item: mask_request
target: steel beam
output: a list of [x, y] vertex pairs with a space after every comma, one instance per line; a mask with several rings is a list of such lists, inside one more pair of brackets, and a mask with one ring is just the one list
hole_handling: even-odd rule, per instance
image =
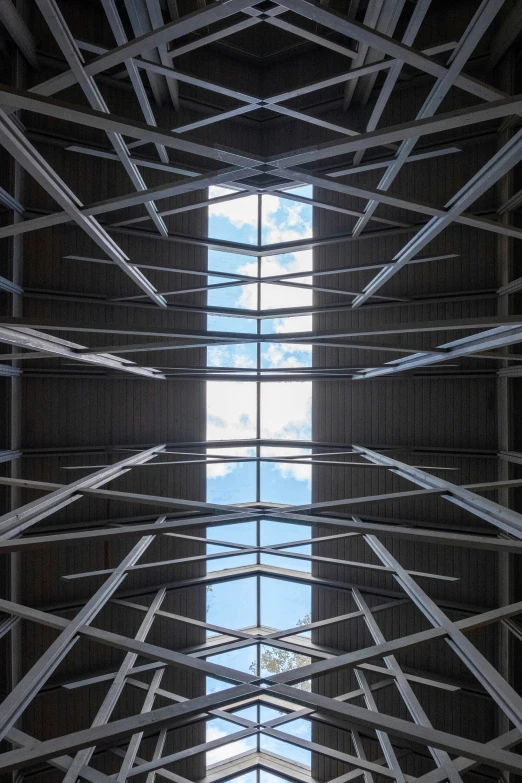
[[456, 505], [464, 508], [473, 514], [487, 521], [518, 539], [522, 539], [522, 515], [517, 512], [485, 498], [481, 498], [467, 488], [457, 486], [448, 481], [427, 473], [421, 469], [412, 467], [388, 456], [370, 450], [363, 447], [354, 446], [355, 450], [371, 461], [378, 464], [387, 465], [403, 478], [423, 487], [437, 488], [445, 493], [443, 497]]
[[0, 143], [18, 162], [53, 198], [65, 211], [68, 220], [72, 220], [78, 224], [99, 247], [157, 304], [164, 306], [165, 302], [157, 294], [154, 288], [139, 269], [134, 268], [125, 254], [101, 226], [94, 217], [83, 214], [81, 203], [78, 199], [25, 137], [15, 122], [0, 107]]
[[522, 698], [485, 657], [456, 626], [440, 608], [405, 571], [397, 560], [375, 536], [365, 536], [365, 540], [381, 561], [395, 569], [394, 577], [405, 592], [434, 627], [443, 627], [446, 634], [445, 641], [463, 662], [519, 731], [522, 727]]
[[[30, 328], [18, 328], [0, 327], [0, 342], [26, 349], [33, 349], [39, 357], [48, 356], [54, 358], [58, 357], [102, 367], [109, 370], [133, 374], [148, 378], [161, 379], [165, 378], [161, 371], [150, 368], [137, 366], [134, 362], [104, 353], [86, 351], [85, 346], [48, 335]], [[24, 358], [24, 354], [20, 354], [20, 358]]]
[[[504, 0], [483, 0], [466, 29], [456, 48], [452, 53], [449, 67], [445, 75], [438, 78], [417, 116], [417, 120], [433, 116], [437, 110], [471, 54], [503, 4]], [[403, 141], [394, 160], [385, 173], [379, 184], [379, 190], [388, 190], [397, 175], [412, 151], [418, 139], [415, 135]], [[357, 224], [354, 230], [354, 234], [360, 233], [379, 204], [375, 200], [369, 202], [365, 210], [365, 215]]]
[[[74, 41], [73, 37], [55, 0], [35, 0], [43, 16], [50, 28], [58, 45], [76, 78], [92, 109], [109, 114], [109, 109], [96, 84], [93, 77], [86, 74], [83, 65], [83, 59]], [[136, 165], [132, 163], [127, 147], [121, 134], [109, 132], [108, 137], [117, 155], [136, 190], [143, 191], [147, 189], [145, 182]], [[166, 236], [168, 231], [163, 219], [159, 216], [156, 206], [153, 202], [145, 202], [145, 206], [153, 222], [160, 234]]]
[[[125, 579], [127, 568], [138, 561], [155, 538], [154, 534], [142, 538], [133, 548], [104, 583], [86, 603], [81, 611], [70, 621], [66, 621], [66, 626], [58, 637], [48, 648], [8, 695], [0, 706], [0, 739], [4, 738], [39, 690], [78, 640], [80, 630], [88, 627]], [[164, 520], [159, 518], [158, 525]]]
[[[138, 657], [137, 653], [127, 653], [115, 676], [107, 693], [91, 725], [94, 726], [103, 725], [108, 722], [124, 689], [129, 672], [135, 665]], [[165, 597], [165, 590], [159, 590], [146, 612], [135, 637], [139, 641], [145, 641], [154, 621], [155, 616]], [[76, 783], [78, 776], [83, 776], [84, 769], [91, 759], [95, 749], [91, 746], [77, 753], [62, 783]], [[156, 674], [162, 675], [164, 670], [160, 669]]]
[[12, 0], [0, 0], [0, 20], [4, 27], [15, 44], [31, 67], [37, 70], [39, 69], [39, 63], [37, 54], [35, 41], [33, 36]]
[[15, 537], [32, 525], [68, 504], [80, 498], [78, 491], [90, 487], [98, 487], [124, 473], [132, 466], [151, 459], [158, 453], [164, 450], [165, 446], [156, 446], [146, 451], [141, 451], [135, 454], [74, 482], [68, 485], [61, 487], [47, 496], [27, 504], [3, 515], [0, 519], [0, 541], [6, 541]]
[[113, 721], [108, 724], [73, 733], [42, 742], [32, 747], [8, 752], [0, 755], [0, 769], [4, 772], [31, 766], [38, 762], [61, 756], [65, 753], [102, 743], [117, 742], [140, 730], [149, 729], [159, 730], [164, 727], [172, 726], [211, 707], [224, 706], [244, 697], [257, 693], [259, 689], [253, 685], [239, 685], [217, 693], [199, 697], [182, 703], [155, 710], [151, 712]]
[[[431, 58], [407, 45], [354, 21], [339, 13], [325, 8], [317, 3], [304, 0], [285, 0], [284, 7], [323, 26], [343, 35], [357, 40], [377, 50], [413, 67], [438, 78], [446, 76], [448, 69]], [[497, 90], [464, 74], [459, 74], [454, 83], [462, 89], [485, 100], [493, 100], [502, 93]]]
[[485, 192], [500, 179], [522, 159], [522, 131], [519, 131], [491, 158], [445, 206], [445, 215], [432, 218], [407, 244], [393, 259], [393, 265], [382, 270], [365, 288], [363, 294], [354, 301], [354, 307], [359, 306], [378, 290], [400, 269], [415, 255], [416, 255], [443, 230], [448, 226]]

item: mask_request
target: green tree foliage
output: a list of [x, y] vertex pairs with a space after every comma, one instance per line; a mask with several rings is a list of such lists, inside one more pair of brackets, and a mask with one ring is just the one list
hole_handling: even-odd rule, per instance
[[[262, 651], [260, 661], [261, 671], [271, 674], [276, 674], [308, 665], [312, 662], [309, 656], [291, 651], [273, 647], [264, 647]], [[311, 621], [311, 615], [307, 614], [303, 618], [298, 620], [296, 625], [308, 625]], [[305, 681], [297, 684], [297, 687], [304, 690], [310, 691], [310, 681]], [[253, 674], [257, 674], [257, 662], [252, 662], [250, 666], [250, 670]]]

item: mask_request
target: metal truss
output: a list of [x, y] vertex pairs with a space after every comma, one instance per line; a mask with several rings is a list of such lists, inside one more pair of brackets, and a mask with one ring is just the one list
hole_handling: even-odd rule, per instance
[[[504, 622], [522, 613], [521, 602], [486, 611], [470, 606], [464, 619], [451, 620], [443, 601], [434, 601], [417, 580], [459, 579], [458, 574], [432, 574], [405, 569], [383, 542], [383, 536], [407, 537], [437, 545], [519, 551], [522, 546], [521, 515], [479, 496], [480, 487], [464, 488], [379, 453], [353, 445], [352, 452], [363, 458], [362, 465], [379, 466], [441, 495], [494, 525], [492, 535], [462, 534], [419, 526], [378, 525], [355, 516], [337, 517], [316, 512], [334, 506], [349, 507], [354, 499], [274, 509], [258, 504], [248, 509], [215, 505], [209, 517], [209, 504], [175, 498], [147, 498], [148, 505], [189, 506], [191, 515], [162, 516], [138, 525], [108, 525], [59, 533], [31, 534], [31, 526], [84, 494], [107, 492], [96, 488], [131, 470], [135, 470], [170, 450], [165, 444], [136, 454], [62, 488], [41, 484], [40, 489], [51, 493], [2, 518], [0, 551], [31, 550], [121, 537], [138, 539], [120, 563], [109, 569], [78, 574], [62, 574], [62, 578], [88, 581], [101, 576], [105, 580], [72, 619], [11, 601], [0, 600], [0, 610], [6, 614], [1, 633], [10, 634], [19, 618], [58, 630], [58, 636], [0, 706], [1, 734], [14, 748], [0, 755], [0, 770], [23, 769], [45, 761], [65, 772], [67, 782], [82, 778], [98, 783], [111, 779], [89, 765], [98, 745], [118, 753], [122, 781], [146, 772], [173, 779], [169, 765], [247, 737], [266, 736], [343, 761], [354, 770], [353, 775], [377, 774], [396, 780], [415, 780], [403, 772], [404, 740], [408, 742], [406, 755], [429, 752], [434, 768], [420, 780], [460, 780], [462, 773], [480, 764], [517, 772], [522, 769], [521, 757], [509, 749], [522, 739], [522, 700], [466, 635], [469, 631]], [[167, 593], [203, 583], [202, 577], [125, 591], [124, 581], [132, 571], [246, 554], [268, 554], [299, 559], [295, 549], [311, 542], [314, 553], [304, 559], [333, 562], [353, 570], [380, 569], [392, 576], [399, 590], [383, 590], [350, 581], [333, 582], [279, 566], [249, 565], [223, 571], [211, 571], [203, 579], [206, 584], [243, 579], [254, 574], [307, 583], [334, 586], [351, 596], [354, 609], [344, 615], [310, 620], [308, 624], [277, 630], [260, 626], [239, 629], [217, 626], [198, 618], [162, 610]], [[429, 674], [409, 671], [399, 664], [396, 653], [442, 639], [459, 657], [482, 688], [517, 728], [483, 745], [435, 728], [411, 687], [414, 682], [458, 696], [463, 686]], [[88, 689], [106, 681], [110, 686], [89, 728], [40, 742], [14, 728], [15, 722], [81, 637], [126, 652], [119, 669], [60, 685], [67, 690]], [[302, 524], [307, 532], [303, 538], [271, 546], [237, 544], [200, 534], [205, 528], [260, 518]], [[303, 664], [276, 674], [246, 673], [205, 659], [213, 654], [262, 644], [299, 654]], [[183, 726], [203, 723], [213, 717], [222, 717], [237, 727], [227, 736], [165, 755], [161, 752], [169, 732]], [[156, 617], [205, 629], [212, 634], [198, 646], [183, 650], [161, 647], [145, 641]], [[139, 562], [155, 538], [169, 536], [227, 547], [227, 551], [161, 562]], [[323, 647], [314, 640], [315, 629], [362, 620], [369, 630], [374, 644], [348, 653]], [[223, 681], [223, 691], [187, 699], [162, 687], [161, 680], [168, 665]], [[303, 740], [284, 728], [297, 718], [347, 731], [353, 738], [354, 754], [337, 751], [313, 741]], [[430, 628], [386, 641], [377, 619], [411, 603], [429, 620]], [[92, 625], [95, 618], [109, 602], [142, 617], [134, 638]], [[359, 686], [347, 693], [326, 697], [315, 687], [322, 675], [342, 670], [353, 670]], [[368, 560], [326, 559], [319, 554], [322, 541], [366, 542]], [[406, 705], [411, 721], [380, 713], [373, 695], [383, 688], [395, 689]], [[111, 716], [127, 688], [144, 690], [144, 702], [140, 714], [112, 720]], [[235, 714], [237, 708], [255, 704], [275, 705], [282, 715], [270, 720], [256, 721]], [[361, 747], [361, 733], [380, 745], [383, 758], [371, 761]], [[156, 752], [149, 762], [140, 755], [141, 742], [156, 735]], [[220, 766], [219, 780], [233, 775], [235, 760]], [[118, 492], [119, 499], [132, 503], [141, 498], [134, 492]], [[272, 768], [262, 752], [251, 764]], [[170, 706], [155, 707], [155, 698], [166, 699]], [[309, 680], [309, 691], [294, 686]], [[364, 500], [370, 502], [383, 498], [375, 495]], [[499, 529], [510, 533], [508, 539], [499, 534]], [[19, 480], [31, 487], [38, 482]], [[363, 697], [365, 707], [354, 704]], [[147, 673], [145, 682], [135, 676]], [[311, 640], [300, 634], [311, 631]], [[138, 657], [149, 662], [138, 666]], [[334, 526], [339, 533], [327, 533]]]
[[[501, 383], [519, 374], [522, 356], [505, 350], [522, 341], [522, 317], [502, 308], [494, 315], [429, 321], [400, 318], [376, 327], [352, 312], [438, 302], [509, 296], [522, 288], [521, 279], [503, 279], [499, 291], [459, 292], [437, 299], [401, 297], [401, 270], [410, 265], [460, 259], [458, 253], [425, 250], [428, 244], [448, 227], [463, 227], [505, 242], [522, 239], [522, 229], [507, 218], [521, 205], [520, 193], [507, 193], [494, 216], [475, 204], [522, 161], [522, 98], [467, 74], [467, 64], [500, 10], [503, 0], [481, 0], [459, 41], [448, 41], [421, 51], [414, 46], [431, 1], [369, 3], [363, 24], [320, 3], [297, 0], [259, 4], [244, 0], [211, 3], [165, 24], [159, 0], [100, 0], [116, 47], [75, 39], [58, 0], [36, 0], [65, 62], [63, 72], [35, 86], [0, 85], [0, 145], [58, 205], [53, 211], [35, 213], [20, 194], [0, 189], [0, 201], [14, 218], [0, 232], [16, 248], [25, 234], [73, 223], [93, 241], [104, 257], [67, 253], [66, 263], [117, 265], [138, 288], [98, 299], [62, 291], [24, 290], [19, 281], [0, 277], [0, 289], [18, 302], [30, 297], [104, 304], [113, 308], [103, 321], [24, 317], [18, 304], [0, 322], [0, 341], [17, 350], [1, 357], [0, 373], [14, 385], [31, 372], [161, 380], [269, 382], [389, 379], [408, 371], [417, 377], [463, 374], [466, 359], [490, 360]], [[504, 558], [522, 554], [522, 515], [509, 507], [508, 491], [522, 484], [504, 469], [496, 479], [467, 485], [451, 482], [451, 468], [406, 464], [379, 447], [262, 440], [257, 420], [257, 437], [249, 441], [200, 442], [139, 448], [115, 463], [66, 465], [69, 470], [96, 471], [69, 483], [36, 481], [13, 472], [0, 478], [0, 486], [37, 491], [41, 497], [0, 516], [0, 555], [11, 556], [114, 542], [128, 548], [120, 559], [80, 573], [63, 569], [58, 578], [82, 586], [89, 597], [59, 606], [32, 607], [19, 600], [0, 599], [0, 638], [15, 636], [22, 621], [54, 631], [54, 640], [16, 683], [0, 706], [1, 774], [49, 765], [64, 775], [64, 782], [123, 783], [138, 775], [181, 783], [194, 783], [175, 771], [178, 763], [253, 736], [258, 750], [208, 767], [204, 783], [222, 783], [245, 771], [264, 769], [296, 783], [314, 783], [308, 768], [260, 749], [259, 738], [269, 737], [348, 766], [334, 783], [385, 778], [402, 783], [459, 783], [473, 769], [501, 780], [508, 773], [522, 774], [522, 699], [507, 675], [478, 647], [488, 626], [519, 639], [522, 601], [489, 608], [429, 596], [433, 585], [449, 585], [462, 577], [458, 572], [438, 573], [404, 566], [395, 545], [404, 540], [428, 547], [491, 552]], [[159, 466], [214, 465], [231, 462], [270, 463], [322, 466], [389, 476], [394, 488], [374, 494], [286, 506], [262, 503], [259, 495], [244, 507], [105, 487], [125, 474], [127, 480]], [[271, 85], [247, 92], [178, 69], [177, 58], [260, 25], [285, 31], [347, 59], [343, 71], [270, 95]], [[230, 628], [165, 608], [169, 594], [252, 577], [290, 582], [343, 592], [350, 611], [283, 629], [262, 627], [259, 615], [250, 627]], [[361, 264], [267, 276], [235, 274], [152, 264], [123, 252], [114, 234], [261, 258], [354, 243], [377, 237], [409, 236], [395, 255]], [[274, 196], [353, 218], [353, 227], [340, 233], [269, 244], [259, 235], [253, 244], [171, 231], [169, 217], [252, 196]], [[108, 147], [71, 138], [66, 153], [120, 162], [133, 187], [127, 193], [84, 205], [44, 157], [15, 113], [19, 110], [104, 134]], [[483, 129], [501, 138], [497, 151], [446, 204], [428, 203], [393, 192], [394, 181], [405, 165], [459, 154], [470, 135]], [[89, 695], [103, 682], [108, 688], [89, 726], [47, 740], [23, 732], [18, 721], [50, 689]], [[239, 117], [263, 133], [262, 113], [334, 135], [330, 142], [268, 154], [212, 142], [212, 129]], [[485, 700], [505, 729], [484, 744], [442, 729], [415, 689], [419, 684], [457, 702], [462, 696]], [[253, 310], [193, 303], [189, 295], [252, 285], [269, 285], [337, 297], [325, 304]], [[405, 499], [453, 504], [481, 522], [476, 527], [456, 528], [353, 514], [360, 507]], [[283, 342], [295, 346], [374, 352], [375, 364], [269, 369], [260, 367], [260, 347]], [[250, 343], [258, 347], [257, 367], [166, 366], [163, 353], [156, 366], [140, 366], [124, 356]], [[327, 121], [316, 113], [296, 108], [295, 101], [343, 84], [345, 109], [359, 96], [364, 105], [376, 84], [382, 84], [364, 129]], [[164, 312], [256, 319], [256, 333], [135, 323], [115, 315], [135, 306]], [[144, 506], [147, 515], [52, 528], [52, 515], [82, 498]], [[243, 671], [212, 661], [212, 655], [263, 645], [294, 654], [303, 664], [275, 673]], [[380, 122], [406, 68], [424, 76], [431, 86], [415, 119], [384, 127]], [[170, 127], [160, 125], [151, 101], [181, 106], [185, 84], [235, 104]], [[124, 654], [119, 666], [78, 679], [59, 678], [57, 671], [77, 644], [101, 645]], [[443, 644], [466, 670], [467, 680], [412, 670], [402, 663], [404, 652]], [[338, 329], [262, 333], [261, 321], [332, 313], [346, 318]], [[0, 0], [0, 20], [30, 65], [39, 65], [36, 44], [11, 0]], [[203, 728], [212, 718], [222, 718], [236, 728], [224, 737], [170, 751], [168, 742], [179, 728]], [[190, 647], [154, 644], [149, 635], [159, 620], [202, 630], [202, 642]], [[347, 651], [320, 644], [319, 630], [344, 623], [364, 630], [371, 643]], [[100, 76], [129, 90], [142, 121], [113, 114], [96, 81]], [[282, 544], [260, 545], [260, 520], [303, 525], [303, 538]], [[492, 68], [520, 33], [518, 5], [496, 34], [490, 55]], [[398, 611], [417, 612], [423, 629], [386, 638], [379, 621]], [[255, 546], [221, 539], [219, 526], [248, 521], [258, 526]], [[200, 694], [189, 698], [164, 686], [170, 669], [200, 680]], [[171, 542], [200, 544], [199, 554], [151, 559], [146, 551]], [[135, 634], [117, 633], [104, 619], [104, 610], [116, 608], [134, 623]], [[320, 727], [334, 728], [347, 739], [344, 752], [322, 743]], [[375, 275], [360, 291], [349, 282], [329, 285], [329, 278], [368, 272]], [[348, 692], [325, 693], [324, 677], [336, 673], [348, 676]], [[270, 706], [281, 714], [268, 720], [245, 718], [242, 708]], [[466, 94], [465, 107], [438, 112], [442, 101], [458, 90]], [[255, 563], [212, 571], [207, 564], [252, 555]], [[519, 464], [521, 459], [504, 437], [498, 454], [505, 463]], [[378, 187], [369, 188], [350, 177], [382, 169]], [[265, 446], [311, 450], [296, 456], [264, 456]], [[379, 692], [392, 693], [399, 706], [393, 715], [379, 708]], [[14, 464], [23, 451], [15, 443], [0, 452], [1, 463]], [[93, 335], [88, 346], [54, 336], [62, 331]], [[112, 777], [98, 769], [97, 758], [116, 757], [118, 769]], [[291, 725], [298, 718], [312, 725], [313, 739], [301, 739]], [[73, 362], [73, 371], [65, 366], [31, 369], [31, 359]], [[128, 692], [143, 696], [141, 711], [125, 715]], [[62, 91], [78, 86], [88, 106], [62, 99]], [[173, 284], [162, 291], [147, 278], [158, 273], [172, 275]], [[180, 569], [191, 564], [204, 568], [199, 576], [179, 578]], [[149, 171], [168, 173], [168, 181], [148, 187]], [[413, 777], [407, 764], [420, 757], [427, 771]], [[322, 575], [321, 565], [335, 566], [343, 576], [332, 580]], [[326, 542], [342, 542], [339, 557], [325, 555]], [[203, 694], [206, 676], [220, 682], [220, 691]], [[237, 446], [251, 449], [247, 457], [218, 452]], [[262, 562], [267, 556], [291, 560], [289, 567]], [[314, 187], [312, 198], [292, 192], [302, 184]], [[365, 577], [372, 573], [390, 581], [371, 587]], [[226, 186], [228, 193], [210, 198], [208, 188]], [[381, 290], [397, 274], [393, 295]], [[192, 132], [204, 128], [206, 141], [195, 141]], [[132, 577], [156, 575], [136, 586]], [[30, 530], [45, 518], [51, 527]], [[502, 503], [483, 496], [494, 491]], [[208, 275], [226, 281], [208, 284]]]

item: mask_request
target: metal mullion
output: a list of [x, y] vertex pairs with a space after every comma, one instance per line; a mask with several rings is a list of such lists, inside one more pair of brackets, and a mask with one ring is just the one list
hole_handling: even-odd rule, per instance
[[[256, 396], [256, 437], [259, 441], [261, 437], [261, 377], [259, 372], [261, 368], [261, 343], [258, 339], [256, 346], [256, 367], [257, 371]], [[256, 445], [256, 502], [261, 502], [261, 465], [260, 461], [261, 449], [259, 445]], [[262, 246], [263, 232], [262, 209], [262, 195], [257, 195], [257, 242], [258, 246]], [[257, 270], [256, 299], [257, 311], [261, 311], [261, 285], [262, 257], [258, 255], [257, 262]], [[260, 522], [259, 519], [256, 523], [257, 546], [260, 546]], [[256, 320], [256, 333], [258, 337], [261, 335], [261, 321], [258, 317]], [[260, 594], [260, 583], [256, 589]], [[258, 606], [258, 616], [261, 610]]]
[[[126, 678], [137, 661], [138, 655], [134, 653], [127, 653], [111, 684], [110, 688], [98, 710], [96, 715], [91, 724], [93, 726], [102, 725], [108, 722], [126, 685]], [[145, 640], [152, 626], [157, 611], [160, 607], [166, 594], [166, 590], [159, 590], [150, 605], [146, 610], [145, 615], [135, 636], [136, 639]], [[78, 777], [83, 775], [83, 769], [90, 761], [95, 750], [94, 746], [77, 753], [62, 783], [75, 783]], [[160, 669], [161, 675], [165, 669]]]

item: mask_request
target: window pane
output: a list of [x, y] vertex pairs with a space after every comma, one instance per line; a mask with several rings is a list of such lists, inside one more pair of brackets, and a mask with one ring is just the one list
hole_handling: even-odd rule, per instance
[[[251, 244], [257, 244], [258, 203], [256, 195], [246, 195], [246, 196], [209, 206], [208, 212], [209, 218], [209, 236], [214, 238], [229, 239], [236, 242]], [[229, 195], [233, 195], [238, 192], [232, 189], [218, 186], [210, 186], [209, 191], [209, 198], [215, 198]]]
[[[257, 744], [256, 737], [252, 736], [220, 746], [206, 753], [206, 757], [207, 765], [218, 764], [241, 753], [256, 749]], [[228, 721], [218, 719], [214, 719], [206, 723], [206, 742], [210, 742], [224, 738], [238, 732], [241, 727]]]
[[310, 585], [287, 581], [283, 581], [283, 590], [281, 580], [268, 577], [261, 577], [261, 625], [282, 630], [310, 622], [311, 602], [311, 589]]
[[207, 591], [207, 619], [209, 623], [233, 629], [239, 629], [256, 625], [257, 608], [256, 591], [256, 577], [249, 577], [236, 581], [229, 581], [211, 585]]

